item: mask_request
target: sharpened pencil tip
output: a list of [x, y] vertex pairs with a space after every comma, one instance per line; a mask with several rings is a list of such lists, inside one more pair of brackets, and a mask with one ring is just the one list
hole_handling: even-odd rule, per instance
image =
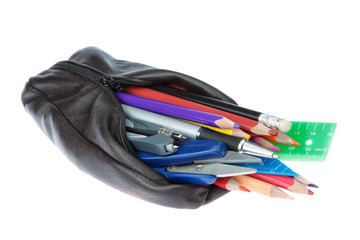
[[240, 129], [240, 125], [236, 123], [234, 123], [234, 128], [236, 129]]
[[308, 184], [308, 187], [318, 188], [320, 187], [314, 184]]
[[239, 186], [239, 189], [242, 191], [247, 192], [251, 192], [249, 189], [243, 186]]
[[310, 190], [308, 190], [308, 194], [310, 195], [314, 195], [314, 192]]
[[286, 194], [285, 199], [291, 200], [295, 200], [293, 199], [295, 198], [289, 195], [287, 195]]
[[280, 131], [272, 129], [270, 129], [269, 132], [269, 134], [273, 136], [277, 136], [277, 135]]
[[298, 146], [302, 145], [296, 141], [292, 139], [291, 140], [291, 145]]
[[278, 158], [280, 157], [276, 154], [273, 154], [272, 157], [274, 158]]
[[277, 151], [281, 151], [281, 149], [274, 145], [270, 147], [272, 149], [270, 150]]

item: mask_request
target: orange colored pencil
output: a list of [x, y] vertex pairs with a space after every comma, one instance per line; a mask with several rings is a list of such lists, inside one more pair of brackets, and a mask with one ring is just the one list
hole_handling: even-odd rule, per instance
[[276, 186], [272, 184], [263, 181], [247, 175], [241, 175], [239, 176], [234, 176], [234, 177], [240, 184], [244, 186], [250, 190], [258, 193], [263, 195], [275, 198], [281, 198], [293, 200], [294, 198], [284, 192]]
[[232, 177], [218, 177], [214, 184], [225, 189], [230, 190], [238, 190], [248, 192], [250, 192], [250, 190], [243, 186], [237, 181]]
[[262, 136], [266, 139], [276, 143], [288, 145], [300, 146], [300, 143], [299, 143], [285, 134], [286, 133], [281, 132], [276, 135], [278, 136]]

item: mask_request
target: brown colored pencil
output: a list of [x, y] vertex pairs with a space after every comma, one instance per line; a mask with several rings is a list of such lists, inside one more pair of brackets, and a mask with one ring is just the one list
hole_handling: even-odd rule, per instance
[[250, 190], [258, 193], [263, 195], [275, 198], [281, 198], [293, 200], [294, 198], [284, 192], [276, 186], [272, 184], [257, 179], [246, 175], [242, 175], [240, 176], [234, 176], [234, 177], [240, 184], [244, 186]]
[[318, 186], [312, 182], [308, 180], [302, 176], [294, 176], [294, 179], [305, 186], [316, 188], [318, 188]]

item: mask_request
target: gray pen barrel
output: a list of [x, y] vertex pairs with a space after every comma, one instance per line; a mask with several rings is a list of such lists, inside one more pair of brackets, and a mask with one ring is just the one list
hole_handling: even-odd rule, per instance
[[125, 104], [121, 104], [126, 116], [126, 117], [138, 120], [139, 121], [145, 121], [155, 123], [162, 127], [167, 128], [180, 133], [190, 139], [197, 139], [198, 132], [201, 127], [196, 125], [192, 124], [179, 120], [162, 115], [148, 111], [133, 107]]

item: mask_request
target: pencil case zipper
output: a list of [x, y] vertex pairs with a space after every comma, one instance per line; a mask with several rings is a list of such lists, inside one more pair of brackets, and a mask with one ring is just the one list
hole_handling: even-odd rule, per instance
[[120, 136], [122, 141], [125, 145], [126, 150], [132, 154], [132, 155], [137, 156], [136, 152], [130, 143], [126, 135], [125, 122], [125, 115], [120, 102], [114, 92], [114, 90], [118, 91], [122, 91], [124, 89], [123, 85], [140, 85], [131, 83], [128, 79], [124, 79], [117, 77], [113, 77], [98, 70], [93, 68], [88, 67], [78, 64], [74, 62], [66, 61], [62, 61], [57, 63], [53, 67], [58, 68], [64, 68], [70, 71], [84, 76], [98, 84], [102, 87], [104, 87], [114, 101], [117, 105], [117, 107], [122, 114], [118, 116], [120, 120], [121, 124]]

